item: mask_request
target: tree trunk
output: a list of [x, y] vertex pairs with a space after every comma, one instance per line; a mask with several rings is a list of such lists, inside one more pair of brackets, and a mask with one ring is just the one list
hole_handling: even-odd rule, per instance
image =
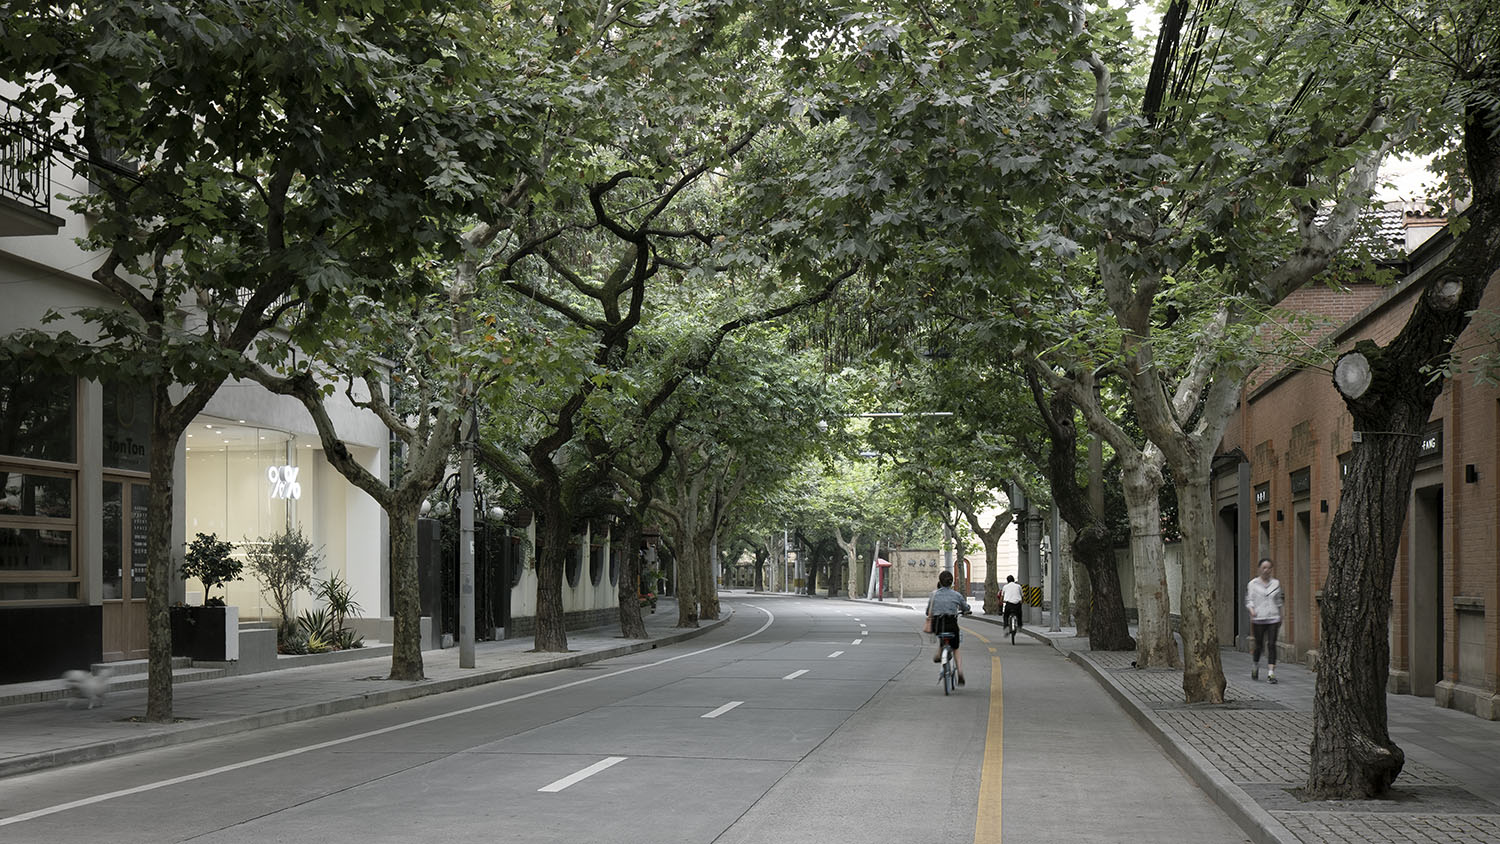
[[755, 557], [755, 561], [753, 575], [753, 591], [758, 593], [765, 591], [764, 567], [769, 555], [768, 549], [763, 548], [760, 544], [755, 544], [752, 549]]
[[393, 646], [389, 680], [414, 681], [424, 679], [424, 668], [421, 650], [420, 625], [421, 610], [419, 584], [416, 526], [420, 504], [420, 498], [411, 505], [393, 503], [389, 514], [391, 582], [392, 587]]
[[[1091, 650], [1120, 651], [1135, 649], [1138, 643], [1130, 635], [1114, 553], [1113, 532], [1105, 521], [1101, 437], [1092, 436], [1089, 448], [1089, 483], [1086, 491], [1078, 482], [1076, 409], [1074, 403], [1059, 390], [1047, 396], [1035, 363], [1025, 369], [1035, 403], [1050, 433], [1047, 472], [1060, 517], [1072, 530], [1071, 549], [1074, 560], [1086, 570], [1088, 576], [1075, 579], [1080, 587], [1079, 602], [1084, 608], [1077, 634], [1089, 637]], [[1158, 502], [1154, 490], [1149, 493], [1153, 507]], [[1154, 480], [1159, 488], [1161, 481], [1158, 467]], [[1159, 546], [1159, 520], [1154, 532]], [[1142, 515], [1143, 525], [1153, 517]]]
[[673, 549], [677, 552], [676, 563], [677, 578], [676, 589], [678, 600], [679, 618], [676, 627], [681, 628], [699, 628], [698, 598], [699, 594], [697, 579], [698, 565], [694, 557], [696, 553], [692, 542], [679, 540]]
[[[1077, 558], [1076, 551], [1070, 554], [1072, 558], [1072, 586], [1073, 590], [1072, 617], [1077, 636], [1090, 639], [1091, 617], [1093, 612], [1094, 594], [1091, 575], [1082, 561]], [[1076, 532], [1066, 525], [1065, 530], [1076, 536]], [[1135, 643], [1132, 639], [1128, 649], [1133, 649]], [[1070, 552], [1074, 546], [1070, 541]]]
[[1183, 536], [1182, 551], [1182, 606], [1180, 611], [1185, 652], [1183, 686], [1187, 703], [1222, 703], [1226, 683], [1223, 672], [1217, 623], [1217, 569], [1215, 553], [1215, 527], [1212, 520], [1211, 489], [1208, 467], [1193, 466], [1193, 476], [1178, 479], [1179, 518]]
[[636, 514], [620, 521], [611, 537], [612, 542], [617, 542], [621, 561], [617, 595], [621, 637], [628, 639], [648, 639], [649, 635], [646, 630], [640, 607], [640, 567], [641, 522]]
[[565, 613], [562, 597], [569, 537], [568, 524], [561, 507], [553, 506], [545, 513], [538, 512], [538, 538], [541, 544], [541, 550], [536, 563], [537, 578], [534, 650], [538, 652], [568, 652]]
[[1410, 493], [1410, 483], [1425, 415], [1412, 421], [1408, 408], [1402, 408], [1403, 419], [1356, 420], [1355, 430], [1411, 431], [1411, 435], [1364, 433], [1364, 442], [1353, 450], [1350, 471], [1330, 533], [1329, 572], [1321, 602], [1320, 668], [1316, 676], [1313, 737], [1307, 795], [1316, 799], [1366, 799], [1384, 794], [1404, 767], [1404, 753], [1390, 738], [1387, 727], [1386, 689], [1390, 657], [1389, 643], [1390, 585]]
[[1079, 635], [1088, 635], [1091, 650], [1108, 651], [1123, 651], [1137, 649], [1136, 640], [1130, 636], [1112, 538], [1112, 533], [1102, 521], [1093, 521], [1083, 529], [1075, 531], [1071, 550], [1078, 564], [1085, 569], [1087, 577], [1078, 580], [1087, 583], [1092, 596], [1091, 604], [1086, 605], [1086, 631], [1080, 628]]
[[699, 614], [699, 620], [717, 620], [720, 616], [720, 609], [717, 594], [718, 585], [713, 575], [714, 564], [712, 534], [708, 536], [700, 538], [696, 552], [699, 567], [697, 575]]
[[[856, 530], [847, 542], [843, 539], [841, 528], [836, 526], [834, 534], [835, 542], [844, 553], [847, 560], [846, 570], [849, 575], [850, 588], [848, 592], [851, 596], [856, 594], [856, 589], [853, 585], [853, 577], [857, 569], [857, 546], [859, 534]], [[846, 578], [840, 578], [832, 582], [838, 582]], [[830, 597], [834, 590], [830, 586]]]
[[[1493, 130], [1497, 115], [1489, 100], [1470, 94], [1465, 102], [1464, 149], [1475, 200], [1466, 215], [1468, 226], [1446, 258], [1423, 279], [1425, 288], [1401, 333], [1384, 350], [1365, 340], [1337, 361], [1334, 381], [1352, 415], [1353, 428], [1363, 439], [1354, 449], [1328, 542], [1329, 571], [1320, 605], [1320, 665], [1315, 688], [1313, 736], [1307, 794], [1315, 798], [1359, 798], [1383, 794], [1403, 769], [1404, 754], [1388, 735], [1385, 690], [1389, 668], [1390, 589], [1420, 443], [1442, 383], [1424, 369], [1448, 357], [1500, 267], [1500, 138]], [[1494, 75], [1498, 64], [1492, 57], [1483, 72]]]
[[1138, 456], [1124, 455], [1123, 489], [1130, 521], [1132, 559], [1135, 572], [1138, 616], [1137, 665], [1143, 668], [1181, 667], [1178, 648], [1170, 626], [1170, 603], [1165, 570], [1165, 550], [1162, 538], [1159, 493], [1163, 483], [1160, 452], [1148, 445], [1145, 455]]
[[[174, 467], [177, 440], [181, 432], [171, 430], [165, 388], [153, 389], [156, 407], [151, 435], [146, 584], [148, 653], [148, 688], [146, 720], [153, 722], [172, 722], [173, 715], [172, 645], [170, 615], [170, 590], [173, 572], [171, 543], [174, 496]], [[127, 570], [123, 588], [130, 589], [129, 574]]]

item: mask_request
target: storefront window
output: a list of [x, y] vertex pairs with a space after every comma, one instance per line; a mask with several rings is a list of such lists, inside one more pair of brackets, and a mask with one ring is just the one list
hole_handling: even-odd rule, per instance
[[0, 602], [78, 600], [79, 592], [75, 542], [76, 429], [76, 383], [72, 378], [47, 375], [9, 365], [0, 365]]
[[[301, 477], [296, 470], [295, 436], [284, 432], [201, 417], [190, 427], [186, 456], [186, 496], [187, 540], [199, 533], [209, 533], [238, 544], [285, 530], [290, 506], [294, 505], [293, 489], [300, 493]], [[273, 471], [278, 481], [270, 480]]]
[[68, 463], [75, 462], [76, 388], [74, 379], [47, 375], [11, 364], [0, 364], [0, 455], [29, 459]]

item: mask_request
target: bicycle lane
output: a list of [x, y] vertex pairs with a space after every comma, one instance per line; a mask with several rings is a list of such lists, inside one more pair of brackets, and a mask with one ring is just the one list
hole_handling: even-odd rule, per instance
[[1096, 683], [1047, 644], [1023, 636], [1010, 645], [995, 627], [981, 632], [965, 628], [965, 649], [970, 660], [989, 657], [989, 703], [973, 841], [991, 844], [1005, 840], [1034, 842], [1145, 841], [1246, 842], [1243, 832], [1159, 750], [1158, 746], [1106, 696], [1099, 693]]

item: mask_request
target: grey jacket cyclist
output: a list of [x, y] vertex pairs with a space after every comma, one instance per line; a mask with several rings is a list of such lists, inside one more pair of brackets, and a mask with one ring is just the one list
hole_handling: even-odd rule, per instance
[[[959, 649], [961, 638], [957, 616], [970, 614], [969, 606], [963, 595], [951, 588], [953, 583], [953, 576], [951, 572], [945, 571], [939, 574], [937, 589], [931, 594], [927, 606], [926, 615], [932, 619], [932, 630], [934, 634], [949, 632], [953, 634], [950, 644], [953, 651], [957, 681], [960, 686], [965, 682]], [[939, 652], [934, 655], [933, 662], [940, 662], [942, 639], [939, 639]]]

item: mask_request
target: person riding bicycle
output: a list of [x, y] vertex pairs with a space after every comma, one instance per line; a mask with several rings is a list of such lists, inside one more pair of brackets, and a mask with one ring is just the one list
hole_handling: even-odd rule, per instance
[[[926, 614], [932, 621], [931, 629], [934, 634], [952, 633], [949, 645], [952, 650], [958, 685], [964, 685], [965, 681], [959, 654], [960, 636], [958, 616], [972, 614], [965, 597], [951, 588], [954, 579], [951, 572], [945, 571], [938, 576], [938, 587], [931, 595], [927, 605]], [[943, 639], [939, 636], [939, 651], [934, 655], [933, 662], [940, 662]]]
[[1021, 621], [1023, 594], [1021, 585], [1015, 581], [1014, 576], [1008, 574], [1006, 582], [1002, 587], [1001, 596], [1003, 602], [1002, 625], [1008, 626], [1011, 615], [1015, 615], [1018, 628]]

